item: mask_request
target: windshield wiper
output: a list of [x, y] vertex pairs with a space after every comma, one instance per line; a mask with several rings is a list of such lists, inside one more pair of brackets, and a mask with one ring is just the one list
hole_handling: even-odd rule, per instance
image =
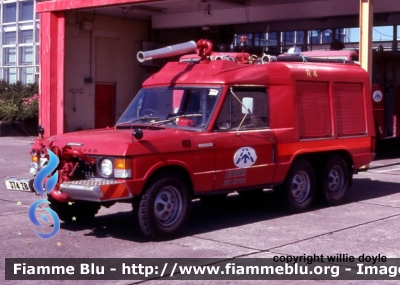
[[145, 120], [158, 119], [158, 117], [153, 117], [144, 116], [131, 120], [119, 123], [115, 126], [118, 126], [123, 124], [127, 124], [132, 123], [138, 121]]
[[179, 118], [194, 117], [202, 117], [202, 114], [182, 114], [184, 115], [180, 115], [168, 118], [169, 119], [153, 122], [152, 121], [151, 125], [167, 123]]

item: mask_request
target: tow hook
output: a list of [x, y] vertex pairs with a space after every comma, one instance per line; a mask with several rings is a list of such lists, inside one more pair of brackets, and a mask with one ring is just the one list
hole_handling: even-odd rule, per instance
[[66, 193], [62, 192], [58, 190], [52, 190], [48, 195], [52, 197], [55, 200], [59, 202], [68, 202], [75, 201]]

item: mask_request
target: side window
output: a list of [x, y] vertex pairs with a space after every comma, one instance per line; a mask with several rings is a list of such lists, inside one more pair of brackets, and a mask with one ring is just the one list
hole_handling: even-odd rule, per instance
[[267, 90], [266, 88], [244, 87], [232, 87], [228, 92], [214, 127], [214, 131], [247, 130], [268, 128], [268, 105]]

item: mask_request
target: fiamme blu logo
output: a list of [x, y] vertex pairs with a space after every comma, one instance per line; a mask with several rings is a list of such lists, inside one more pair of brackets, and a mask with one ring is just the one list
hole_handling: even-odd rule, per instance
[[[38, 195], [44, 196], [52, 191], [57, 183], [58, 179], [58, 171], [51, 175], [57, 167], [59, 163], [59, 159], [51, 150], [47, 149], [49, 156], [49, 160], [47, 164], [39, 171], [34, 179], [34, 184], [33, 182], [34, 189]], [[35, 229], [35, 233], [40, 237], [44, 239], [49, 239], [55, 236], [59, 232], [60, 226], [60, 220], [56, 212], [49, 208], [42, 208], [48, 212], [53, 222], [53, 230], [49, 233], [43, 233], [36, 230]], [[46, 199], [42, 199], [32, 203], [28, 211], [28, 216], [31, 222], [37, 227], [44, 228], [44, 227], [38, 219], [36, 215], [36, 211], [40, 204], [44, 203], [49, 204], [51, 203]], [[48, 217], [43, 213], [39, 216], [44, 222], [48, 223], [49, 221]]]

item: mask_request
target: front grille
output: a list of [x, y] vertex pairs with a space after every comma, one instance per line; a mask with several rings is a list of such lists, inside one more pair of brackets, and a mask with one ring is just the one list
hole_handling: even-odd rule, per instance
[[94, 164], [84, 163], [84, 170], [83, 168], [84, 176], [87, 177], [96, 177], [96, 173], [97, 173], [96, 169], [96, 165]]
[[92, 187], [106, 185], [123, 183], [120, 181], [116, 181], [112, 179], [103, 179], [99, 178], [97, 179], [83, 180], [79, 180], [64, 182], [62, 183], [62, 187], [69, 187], [76, 186], [80, 185], [86, 187]]

